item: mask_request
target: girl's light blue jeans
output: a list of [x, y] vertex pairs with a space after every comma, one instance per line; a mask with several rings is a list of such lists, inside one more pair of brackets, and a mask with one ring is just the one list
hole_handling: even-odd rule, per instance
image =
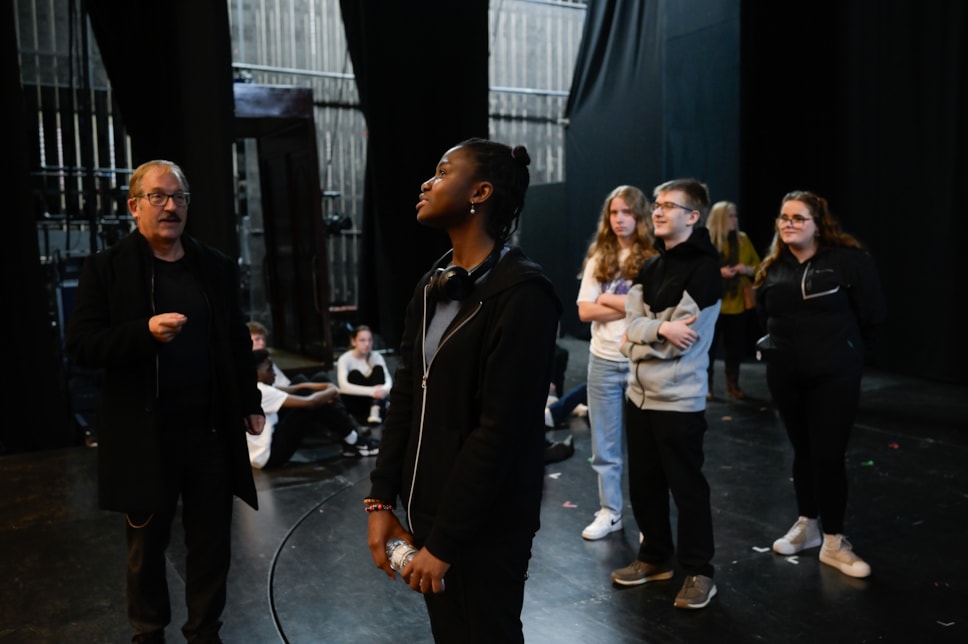
[[601, 358], [591, 354], [589, 358], [587, 375], [588, 391], [588, 417], [591, 429], [592, 465], [598, 476], [600, 507], [619, 515], [623, 514], [623, 492], [624, 404], [629, 368], [627, 361], [618, 362]]

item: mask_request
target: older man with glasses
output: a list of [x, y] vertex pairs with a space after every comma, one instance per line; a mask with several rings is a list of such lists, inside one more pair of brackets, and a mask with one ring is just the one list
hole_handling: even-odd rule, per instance
[[100, 508], [125, 513], [127, 540], [127, 607], [136, 642], [162, 642], [171, 617], [166, 555], [173, 521], [180, 499], [187, 552], [185, 588], [188, 618], [181, 631], [189, 642], [218, 642], [229, 567], [233, 494], [255, 508], [258, 504], [246, 444], [246, 433], [259, 434], [265, 425], [248, 332], [243, 319], [236, 261], [184, 234], [190, 197], [184, 172], [171, 161], [157, 160], [140, 165], [130, 178], [128, 207], [138, 229], [105, 251], [85, 259], [66, 336], [67, 354], [80, 366], [104, 369], [98, 421], [98, 491]]

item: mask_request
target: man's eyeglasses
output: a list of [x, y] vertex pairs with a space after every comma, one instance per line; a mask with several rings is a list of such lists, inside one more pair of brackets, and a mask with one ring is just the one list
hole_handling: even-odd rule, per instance
[[671, 210], [677, 208], [690, 212], [695, 209], [683, 205], [672, 202], [658, 202], [651, 204], [651, 211], [654, 212], [658, 210], [665, 211]]
[[812, 217], [806, 217], [799, 215], [785, 216], [787, 215], [781, 215], [777, 217], [776, 221], [779, 227], [785, 224], [791, 224], [794, 229], [801, 229], [807, 221], [811, 221]]
[[163, 207], [167, 205], [169, 199], [173, 200], [177, 207], [186, 207], [190, 202], [190, 193], [180, 193], [169, 194], [161, 193], [151, 193], [135, 195], [136, 198], [146, 198], [151, 206], [159, 207]]

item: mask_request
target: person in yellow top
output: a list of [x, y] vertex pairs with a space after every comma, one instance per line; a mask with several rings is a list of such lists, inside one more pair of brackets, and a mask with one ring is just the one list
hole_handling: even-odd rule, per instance
[[752, 280], [760, 263], [760, 258], [748, 236], [739, 228], [738, 209], [735, 203], [727, 201], [719, 201], [711, 207], [707, 223], [712, 243], [720, 253], [721, 259], [720, 272], [724, 281], [724, 292], [719, 317], [716, 324], [714, 340], [710, 348], [708, 372], [709, 385], [707, 399], [711, 399], [713, 394], [714, 360], [721, 347], [723, 352], [728, 396], [741, 400], [745, 395], [739, 385], [739, 369], [745, 350], [748, 320], [747, 311], [755, 306], [752, 296]]

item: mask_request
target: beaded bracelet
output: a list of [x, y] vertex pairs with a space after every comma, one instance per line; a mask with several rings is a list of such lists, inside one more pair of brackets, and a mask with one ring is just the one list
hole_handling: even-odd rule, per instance
[[394, 506], [390, 504], [380, 503], [374, 503], [365, 506], [365, 512], [386, 511], [392, 511], [394, 508]]

